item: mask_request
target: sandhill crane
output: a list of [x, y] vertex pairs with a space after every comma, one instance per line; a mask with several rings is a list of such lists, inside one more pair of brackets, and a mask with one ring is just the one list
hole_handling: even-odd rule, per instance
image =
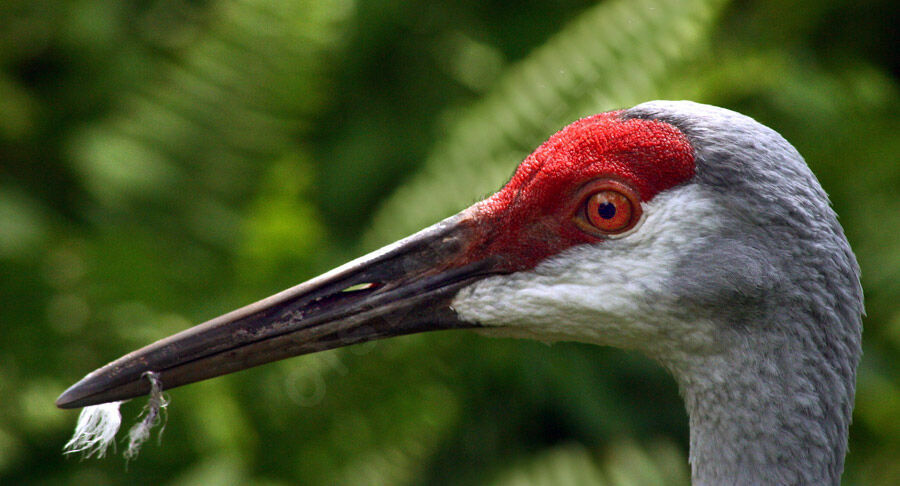
[[150, 389], [142, 373], [155, 371], [167, 389], [280, 359], [374, 339], [432, 330], [467, 328], [491, 335], [588, 342], [642, 351], [669, 369], [680, 387], [690, 420], [690, 459], [694, 484], [838, 484], [843, 467], [860, 351], [862, 300], [858, 266], [826, 195], [798, 152], [775, 131], [733, 111], [684, 101], [657, 101], [581, 119], [552, 136], [520, 165], [508, 183], [494, 195], [429, 228], [290, 289], [147, 346], [94, 371], [61, 395], [56, 405], [71, 408], [139, 396]]

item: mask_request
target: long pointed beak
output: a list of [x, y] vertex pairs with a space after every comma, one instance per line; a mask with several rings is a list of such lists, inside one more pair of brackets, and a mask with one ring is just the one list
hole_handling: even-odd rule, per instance
[[471, 261], [465, 256], [477, 239], [475, 227], [463, 212], [411, 236], [287, 290], [156, 342], [122, 357], [89, 374], [62, 394], [55, 403], [59, 408], [73, 408], [136, 397], [150, 392], [149, 382], [140, 378], [144, 372], [155, 371], [166, 389], [222, 375], [285, 358], [382, 338], [432, 330], [476, 327], [475, 323], [461, 322], [449, 305], [460, 288], [496, 272], [499, 267], [493, 258]]

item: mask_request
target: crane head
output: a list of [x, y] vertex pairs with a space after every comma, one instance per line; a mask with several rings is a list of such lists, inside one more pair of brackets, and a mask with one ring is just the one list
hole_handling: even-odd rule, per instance
[[776, 133], [749, 118], [727, 110], [689, 102], [652, 102], [579, 120], [554, 135], [523, 162], [503, 189], [442, 222], [290, 289], [139, 349], [87, 375], [58, 398], [57, 406], [69, 409], [147, 394], [150, 384], [140, 378], [146, 371], [156, 372], [166, 389], [289, 357], [376, 339], [431, 330], [468, 328], [489, 334], [589, 342], [642, 350], [674, 363], [685, 356], [714, 352], [728, 342], [727, 333], [748, 332], [751, 317], [798, 295], [800, 287], [811, 282], [830, 281], [838, 311], [858, 317], [861, 306], [856, 265], [824, 193], [798, 153]]

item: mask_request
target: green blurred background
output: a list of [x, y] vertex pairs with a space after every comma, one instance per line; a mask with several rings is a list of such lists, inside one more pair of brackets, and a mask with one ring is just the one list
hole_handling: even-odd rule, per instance
[[[55, 396], [85, 373], [139, 346], [277, 291], [461, 209], [502, 184], [522, 157], [548, 136], [577, 117], [658, 98], [687, 98], [740, 110], [779, 131], [800, 149], [831, 196], [863, 269], [868, 315], [845, 485], [900, 485], [900, 216], [898, 8], [894, 0], [725, 1], [721, 0], [583, 0], [410, 2], [404, 1], [4, 0], [0, 10], [0, 484], [123, 484], [207, 485], [454, 484], [474, 485], [687, 484], [687, 419], [672, 379], [641, 355], [577, 344], [546, 345], [453, 332], [407, 337], [282, 362], [172, 391], [169, 418], [160, 447], [153, 441], [127, 466], [120, 456], [82, 461], [60, 454], [78, 414], [53, 408]], [[131, 426], [144, 400], [124, 405], [124, 427]]]

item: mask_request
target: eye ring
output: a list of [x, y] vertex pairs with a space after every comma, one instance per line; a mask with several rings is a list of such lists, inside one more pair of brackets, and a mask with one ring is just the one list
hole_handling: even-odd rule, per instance
[[614, 180], [600, 180], [590, 184], [582, 190], [581, 202], [575, 218], [575, 222], [581, 230], [595, 236], [606, 237], [624, 233], [633, 228], [640, 221], [642, 210], [639, 197], [636, 191], [628, 185]]

